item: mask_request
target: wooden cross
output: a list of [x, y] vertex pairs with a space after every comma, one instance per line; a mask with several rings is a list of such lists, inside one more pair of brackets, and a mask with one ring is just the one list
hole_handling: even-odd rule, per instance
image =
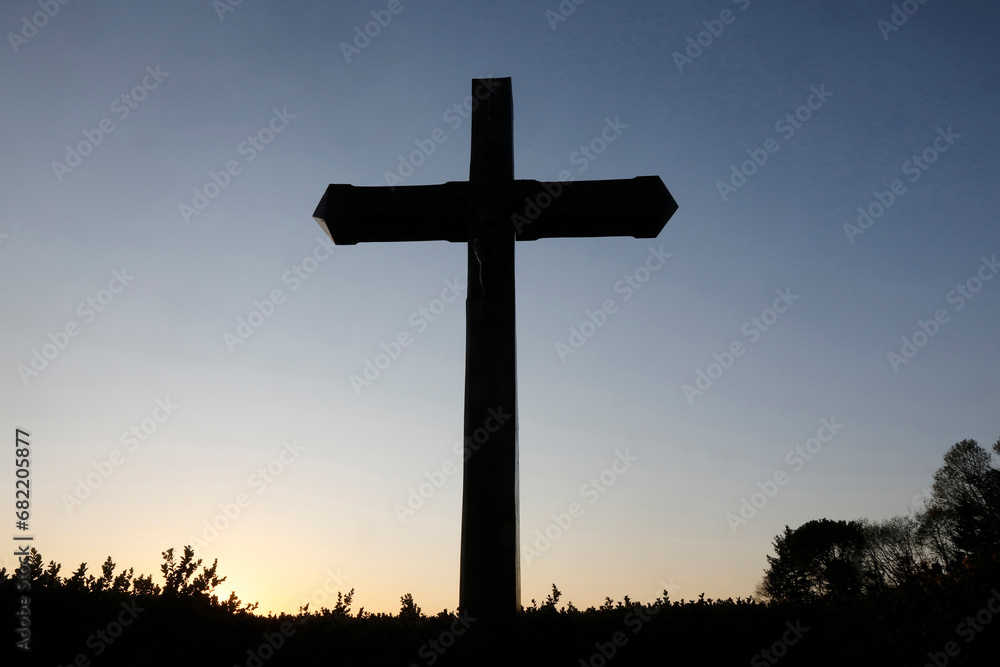
[[553, 237], [629, 236], [655, 239], [678, 206], [658, 176], [574, 183], [514, 180], [511, 79], [473, 79], [473, 100], [481, 101], [473, 108], [470, 181], [428, 186], [376, 187], [329, 185], [313, 216], [337, 245], [371, 242], [443, 240], [468, 243], [468, 274], [464, 434], [467, 451], [464, 464], [459, 608], [473, 617], [500, 625], [508, 624], [520, 608], [514, 242]]

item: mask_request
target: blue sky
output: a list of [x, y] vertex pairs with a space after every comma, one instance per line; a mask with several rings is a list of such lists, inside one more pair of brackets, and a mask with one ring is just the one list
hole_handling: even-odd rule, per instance
[[[660, 175], [680, 207], [658, 239], [552, 239], [517, 244], [521, 537], [522, 600], [543, 599], [553, 581], [577, 606], [598, 605], [606, 595], [651, 600], [667, 585], [676, 597], [748, 595], [760, 578], [774, 534], [814, 518], [884, 518], [911, 510], [950, 445], [964, 438], [995, 442], [1000, 288], [997, 272], [997, 97], [996, 6], [973, 2], [883, 2], [583, 2], [439, 2], [278, 2], [68, 3], [40, 18], [46, 4], [19, 0], [0, 9], [4, 131], [0, 136], [1, 429], [32, 433], [32, 535], [45, 558], [97, 570], [104, 557], [156, 574], [161, 551], [200, 540], [195, 551], [230, 577], [222, 587], [275, 612], [322, 604], [331, 590], [356, 589], [355, 606], [393, 612], [406, 591], [427, 611], [457, 606], [461, 497], [460, 459], [452, 450], [462, 428], [466, 251], [462, 244], [416, 243], [328, 247], [311, 215], [329, 182], [377, 186], [434, 135], [440, 140], [404, 183], [431, 184], [468, 178], [470, 124], [459, 112], [474, 77], [512, 77], [516, 178], [554, 180], [568, 170], [574, 180]], [[404, 332], [413, 341], [366, 387], [350, 381]], [[607, 320], [571, 355], [558, 348], [610, 299]], [[609, 124], [621, 130], [600, 154], [584, 157]], [[565, 530], [555, 520], [574, 502], [583, 509]], [[0, 467], [11, 489], [14, 469], [8, 457]]]

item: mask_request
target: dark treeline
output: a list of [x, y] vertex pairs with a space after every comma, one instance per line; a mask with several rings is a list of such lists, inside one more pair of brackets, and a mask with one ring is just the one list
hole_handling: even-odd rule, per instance
[[[603, 605], [580, 610], [570, 602], [560, 606], [562, 594], [556, 586], [541, 604], [533, 600], [520, 616], [516, 645], [521, 665], [880, 665], [1000, 665], [1000, 473], [988, 450], [966, 439], [949, 449], [930, 489], [913, 512], [881, 521], [819, 519], [779, 534], [755, 598], [671, 600], [668, 591], [651, 603], [606, 599]], [[463, 639], [476, 620], [448, 610], [426, 616], [410, 594], [402, 595], [397, 615], [352, 609], [354, 590], [339, 593], [333, 608], [300, 608], [296, 614], [262, 615], [234, 594], [222, 600], [213, 591], [226, 580], [218, 572], [218, 563], [205, 564], [189, 548], [163, 551], [159, 578], [119, 569], [109, 556], [97, 574], [83, 564], [69, 574], [34, 550], [19, 571], [0, 570], [0, 602], [7, 625], [0, 663], [84, 667], [110, 665], [204, 665], [256, 667], [283, 665], [438, 665], [486, 663], [466, 654]], [[23, 595], [30, 597], [31, 653], [17, 650], [16, 626]], [[1000, 456], [1000, 439], [992, 449]], [[275, 570], [294, 567], [289, 561]]]

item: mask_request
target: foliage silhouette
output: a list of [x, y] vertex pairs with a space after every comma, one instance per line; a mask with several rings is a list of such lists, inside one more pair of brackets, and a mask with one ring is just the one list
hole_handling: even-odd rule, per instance
[[[694, 665], [775, 664], [763, 657], [795, 626], [807, 629], [796, 644], [784, 647], [781, 665], [872, 665], [923, 664], [947, 645], [965, 638], [956, 631], [963, 619], [979, 618], [980, 627], [961, 648], [961, 665], [999, 664], [1000, 613], [992, 624], [981, 622], [992, 594], [1000, 602], [1000, 558], [995, 537], [1000, 482], [991, 458], [973, 441], [962, 441], [949, 450], [925, 507], [911, 515], [876, 521], [813, 520], [778, 535], [756, 598], [672, 600], [666, 590], [652, 603], [607, 597], [599, 607], [558, 606], [563, 594], [554, 582], [542, 605], [534, 602], [520, 614], [514, 642], [520, 665]], [[205, 567], [190, 547], [162, 551], [161, 584], [130, 569], [119, 571], [109, 555], [95, 577], [84, 562], [68, 576], [60, 576], [63, 567], [32, 549], [26, 570], [30, 591], [19, 590], [18, 573], [0, 569], [0, 605], [11, 620], [24, 594], [31, 595], [32, 654], [18, 653], [10, 640], [0, 650], [0, 664], [71, 665], [231, 665], [247, 667], [317, 664], [480, 665], [483, 656], [470, 656], [458, 630], [473, 622], [447, 610], [426, 617], [409, 592], [401, 596], [398, 615], [351, 610], [355, 590], [338, 594], [335, 606], [311, 612], [306, 604], [295, 614], [256, 614], [257, 603], [245, 604], [233, 593], [223, 601], [213, 591], [227, 579], [218, 572], [218, 560]]]
[[762, 596], [773, 600], [799, 602], [825, 596], [848, 598], [858, 595], [865, 575], [861, 561], [865, 541], [863, 527], [855, 522], [821, 520], [810, 521], [793, 531], [786, 526], [784, 533], [775, 538], [774, 545], [776, 557], [767, 556], [769, 568], [757, 592]]
[[399, 615], [401, 618], [416, 619], [421, 617], [421, 608], [415, 604], [412, 594], [406, 593], [401, 598], [401, 607]]

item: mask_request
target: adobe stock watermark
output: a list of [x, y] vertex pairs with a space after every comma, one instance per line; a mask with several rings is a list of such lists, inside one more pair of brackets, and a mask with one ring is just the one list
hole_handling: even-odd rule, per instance
[[[741, 340], [737, 339], [720, 353], [713, 353], [714, 362], [710, 363], [705, 370], [697, 369], [694, 385], [684, 384], [681, 389], [689, 405], [693, 405], [695, 397], [701, 396], [706, 392], [735, 364], [735, 360], [743, 355], [747, 349]], [[790, 286], [776, 291], [777, 296], [770, 307], [763, 310], [759, 316], [750, 317], [740, 328], [741, 334], [749, 339], [748, 344], [753, 344], [779, 320], [780, 316], [787, 312], [800, 297], [792, 293]]]
[[[62, 183], [66, 176], [82, 165], [84, 159], [93, 153], [97, 146], [103, 143], [106, 136], [111, 134], [117, 127], [111, 117], [105, 117], [99, 121], [94, 129], [84, 129], [82, 133], [84, 138], [73, 145], [66, 144], [64, 162], [56, 160], [50, 164], [59, 183]], [[171, 73], [161, 71], [159, 64], [154, 67], [146, 66], [146, 73], [139, 83], [130, 90], [116, 97], [110, 104], [110, 110], [120, 122], [126, 120], [131, 114]]]
[[[910, 362], [939, 332], [942, 327], [951, 321], [951, 315], [945, 307], [936, 310], [932, 318], [925, 320], [917, 319], [916, 330], [908, 337], [903, 335], [898, 352], [894, 350], [887, 353], [887, 359], [894, 372], [898, 374], [900, 368]], [[962, 310], [983, 288], [985, 284], [993, 279], [1000, 271], [1000, 265], [997, 261], [997, 255], [990, 258], [982, 257], [978, 270], [971, 277], [948, 292], [945, 298], [946, 302], [953, 305], [954, 313]]]
[[350, 576], [342, 574], [338, 566], [335, 573], [331, 570], [326, 570], [327, 577], [321, 586], [314, 589], [310, 595], [301, 599], [301, 606], [305, 608], [311, 605], [317, 610], [325, 606], [329, 598], [329, 594], [338, 593], [345, 585]]
[[[204, 550], [235, 522], [253, 502], [253, 496], [246, 492], [240, 492], [234, 496], [232, 500], [218, 505], [220, 511], [212, 518], [203, 521], [203, 527], [199, 536], [189, 538], [187, 542], [195, 549]], [[260, 467], [247, 478], [247, 484], [257, 495], [261, 494], [281, 476], [297, 461], [306, 449], [294, 439], [282, 442], [282, 449], [264, 466]]]
[[[446, 459], [434, 471], [427, 471], [423, 474], [427, 481], [419, 483], [415, 488], [412, 484], [408, 489], [408, 495], [405, 506], [399, 503], [394, 504], [393, 509], [400, 524], [404, 524], [407, 518], [411, 517], [433, 497], [459, 469], [454, 460]], [[474, 430], [471, 436], [467, 436], [455, 442], [452, 448], [453, 454], [460, 459], [460, 464], [466, 461], [488, 441], [490, 436], [497, 431], [513, 416], [504, 412], [502, 406], [495, 409], [489, 409], [487, 418], [482, 426]]]
[[[623, 630], [618, 630], [611, 635], [606, 642], [594, 642], [595, 651], [587, 659], [579, 658], [579, 667], [603, 667], [618, 654], [621, 648], [625, 647], [629, 641], [629, 637]], [[659, 602], [646, 609], [642, 604], [627, 613], [623, 622], [631, 631], [633, 635], [641, 631], [645, 626], [660, 610], [663, 604]]]
[[882, 35], [885, 42], [888, 42], [891, 34], [900, 30], [908, 21], [912, 16], [916, 14], [922, 5], [926, 4], [928, 0], [904, 0], [901, 3], [892, 5], [892, 10], [888, 20], [880, 19], [875, 23]]
[[249, 648], [245, 651], [247, 657], [244, 663], [247, 667], [262, 667], [265, 661], [273, 657], [278, 650], [295, 634], [296, 630], [292, 621], [283, 621], [276, 632], [264, 632], [261, 636], [261, 643], [255, 648]]
[[[726, 516], [726, 520], [733, 534], [737, 534], [738, 527], [747, 525], [770, 500], [776, 496], [780, 488], [785, 486], [789, 481], [789, 473], [784, 470], [776, 470], [770, 480], [757, 482], [758, 491], [740, 499], [739, 516], [730, 512]], [[786, 453], [784, 460], [790, 467], [790, 473], [798, 473], [804, 468], [806, 463], [819, 454], [825, 444], [829, 443], [845, 426], [836, 422], [836, 418], [832, 416], [828, 419], [822, 418], [815, 436], [806, 440], [804, 444], [797, 445]]]
[[[955, 631], [959, 636], [963, 638], [966, 644], [970, 643], [992, 623], [996, 615], [1000, 615], [1000, 590], [994, 588], [990, 591], [991, 595], [987, 600], [983, 607], [957, 624]], [[948, 641], [941, 651], [927, 653], [928, 660], [923, 667], [945, 667], [956, 657], [961, 653], [961, 648], [956, 641]]]
[[[222, 339], [231, 354], [241, 345], [248, 341], [259, 328], [274, 315], [278, 307], [287, 302], [287, 296], [281, 288], [276, 288], [261, 300], [253, 300], [253, 307], [246, 317], [238, 317], [236, 327], [232, 333], [227, 331], [223, 333]], [[331, 239], [325, 235], [320, 235], [311, 253], [285, 271], [281, 277], [282, 284], [289, 285], [289, 293], [294, 293], [308, 280], [331, 255], [335, 247]]]
[[[719, 19], [708, 19], [701, 22], [706, 29], [693, 37], [689, 36], [686, 41], [687, 45], [683, 53], [676, 51], [671, 55], [679, 71], [682, 75], [686, 65], [692, 65], [723, 33], [726, 25], [731, 25], [736, 21], [737, 15], [733, 10], [727, 8], [720, 11]], [[737, 5], [741, 12], [749, 8], [752, 0], [732, 0], [733, 4]]]
[[[426, 138], [413, 140], [417, 148], [406, 155], [398, 154], [398, 165], [395, 171], [384, 171], [384, 177], [387, 185], [391, 188], [402, 184], [415, 173], [418, 168], [425, 164], [428, 158], [435, 153], [438, 146], [446, 142], [449, 137], [444, 128], [438, 127], [431, 131]], [[495, 88], [491, 87], [492, 78], [487, 78], [473, 90], [473, 94], [467, 97], [460, 103], [456, 103], [445, 109], [442, 115], [443, 120], [453, 132], [459, 129], [481, 102], [486, 101]]]
[[[570, 163], [577, 167], [577, 171], [582, 173], [606, 151], [608, 147], [622, 135], [624, 129], [628, 129], [629, 125], [620, 121], [620, 116], [616, 116], [612, 121], [609, 116], [604, 119], [604, 125], [598, 134], [588, 144], [583, 144], [575, 151], [571, 153], [569, 159]], [[559, 174], [559, 181], [572, 180], [563, 176], [563, 172]]]
[[241, 173], [244, 165], [250, 163], [274, 141], [277, 135], [284, 131], [296, 116], [287, 112], [287, 107], [283, 107], [280, 111], [274, 106], [270, 120], [255, 133], [249, 136], [236, 147], [236, 153], [243, 157], [243, 165], [236, 159], [231, 159], [217, 172], [211, 170], [208, 172], [209, 180], [202, 186], [193, 188], [193, 196], [190, 203], [180, 203], [177, 208], [185, 224], [190, 224], [192, 217], [198, 215], [231, 184], [233, 178]]
[[8, 32], [7, 37], [14, 53], [18, 54], [22, 46], [28, 44], [30, 40], [37, 36], [40, 30], [49, 24], [50, 20], [54, 18], [60, 11], [62, 6], [69, 4], [70, 0], [38, 0], [37, 4], [41, 11], [37, 11], [30, 15], [26, 15], [22, 17], [20, 29], [18, 32]]
[[[95, 657], [103, 655], [113, 643], [120, 638], [128, 627], [132, 625], [139, 616], [145, 609], [138, 606], [135, 601], [121, 603], [121, 609], [116, 618], [87, 637], [85, 644], [88, 649], [92, 650]], [[90, 665], [90, 659], [87, 652], [82, 652], [76, 655], [74, 659], [67, 667]], [[62, 667], [61, 663], [58, 667]]]
[[362, 50], [368, 47], [375, 38], [380, 35], [382, 31], [389, 26], [395, 16], [403, 12], [405, 7], [400, 0], [389, 0], [385, 9], [375, 10], [370, 11], [373, 20], [366, 22], [362, 31], [362, 26], [355, 26], [352, 43], [342, 41], [339, 45], [347, 63], [351, 63], [353, 57], [361, 54]]
[[911, 497], [909, 505], [906, 510], [901, 516], [911, 519], [915, 519], [919, 513], [925, 510], [927, 501], [931, 500], [933, 496], [933, 491], [931, 487], [923, 487], [920, 493], [915, 494]]
[[[521, 556], [526, 559], [526, 565], [530, 566], [534, 560], [551, 549], [554, 542], [558, 541], [585, 513], [585, 507], [578, 502], [570, 502], [565, 512], [551, 514], [552, 522], [543, 529], [534, 530], [535, 539], [532, 546], [521, 546]], [[616, 450], [615, 457], [607, 468], [581, 485], [579, 495], [592, 505], [598, 501], [620, 477], [626, 473], [639, 458], [630, 454], [628, 448], [624, 452]]]
[[[661, 588], [666, 595], [647, 607], [641, 604], [637, 605], [625, 615], [622, 622], [631, 632], [632, 636], [637, 635], [664, 606], [669, 606], [669, 595], [671, 591], [679, 590], [683, 587], [673, 584], [672, 576], [669, 584], [662, 579], [658, 580]], [[594, 642], [595, 651], [587, 659], [579, 658], [579, 667], [603, 667], [618, 654], [619, 650], [628, 644], [630, 637], [626, 632], [620, 630], [613, 633], [606, 642]]]
[[431, 300], [426, 306], [421, 306], [410, 314], [407, 322], [416, 332], [412, 334], [406, 329], [399, 332], [389, 343], [381, 342], [380, 347], [383, 351], [376, 354], [373, 359], [365, 359], [361, 375], [353, 374], [348, 377], [357, 396], [363, 389], [372, 385], [401, 355], [404, 349], [413, 344], [416, 335], [421, 334], [447, 310], [448, 306], [461, 298], [466, 286], [460, 284], [457, 277], [453, 281], [447, 279], [439, 297]]
[[[119, 449], [113, 449], [106, 459], [90, 464], [94, 471], [82, 478], [78, 477], [72, 493], [62, 493], [61, 499], [68, 513], [72, 514], [75, 508], [82, 505], [99, 488], [109, 479], [114, 472], [126, 462], [128, 456]], [[169, 397], [156, 399], [156, 406], [149, 415], [122, 433], [118, 441], [130, 453], [135, 452], [141, 444], [147, 442], [174, 413], [180, 407], [173, 403]]]
[[[569, 169], [559, 171], [557, 176], [558, 182], [553, 183], [543, 182], [543, 191], [536, 194], [534, 198], [525, 197], [524, 206], [520, 213], [513, 213], [510, 219], [518, 233], [526, 226], [531, 224], [560, 197], [564, 190], [563, 184], [574, 181], [574, 175]], [[606, 151], [611, 143], [615, 142], [629, 125], [620, 121], [620, 116], [616, 116], [614, 120], [607, 116], [604, 121], [604, 126], [590, 142], [583, 144], [569, 155], [569, 162], [576, 167], [578, 172], [582, 173]]]
[[770, 647], [759, 652], [752, 657], [750, 662], [752, 667], [765, 667], [776, 664], [783, 657], [788, 654], [789, 648], [796, 645], [810, 628], [802, 625], [800, 618], [794, 624], [789, 621], [785, 623], [786, 629], [782, 634], [781, 638], [772, 643]]
[[243, 0], [213, 0], [212, 5], [216, 12], [221, 23], [225, 20], [225, 15], [229, 13], [234, 12], [236, 8], [242, 4]]
[[[436, 638], [422, 644], [418, 651], [418, 656], [423, 659], [428, 666], [433, 665], [442, 657], [471, 626], [478, 619], [470, 615], [465, 609], [454, 615], [449, 628], [441, 632]], [[408, 667], [419, 667], [418, 663], [411, 663]]]
[[[66, 350], [72, 339], [80, 335], [82, 331], [81, 324], [73, 318], [58, 330], [47, 335], [49, 341], [31, 350], [31, 357], [28, 363], [18, 365], [17, 371], [24, 385], [28, 386], [30, 379], [36, 377], [50, 366], [62, 351]], [[75, 312], [83, 321], [84, 325], [92, 323], [100, 313], [104, 312], [115, 299], [136, 277], [129, 274], [124, 266], [121, 271], [115, 270], [111, 272], [112, 276], [106, 287], [79, 303]]]
[[558, 5], [556, 10], [547, 9], [544, 14], [553, 32], [557, 29], [559, 24], [566, 21], [569, 17], [575, 13], [577, 7], [584, 4], [587, 0], [562, 0]]
[[[529, 196], [524, 199], [524, 207], [520, 213], [512, 213], [510, 218], [516, 232], [520, 233], [524, 227], [533, 223], [564, 191], [563, 183], [571, 182], [575, 179], [571, 170], [565, 169], [557, 174], [558, 183], [542, 182], [543, 189], [533, 197]], [[610, 144], [617, 140], [629, 125], [620, 121], [620, 115], [612, 121], [609, 116], [605, 118], [604, 126], [590, 142], [580, 145], [579, 149], [572, 152], [569, 157], [570, 164], [577, 167], [577, 171], [582, 173], [607, 150]]]
[[[879, 220], [908, 189], [901, 179], [894, 179], [886, 191], [874, 191], [874, 200], [865, 206], [858, 206], [857, 215], [856, 224], [844, 223], [843, 228], [849, 242], [854, 245], [856, 237], [862, 235]], [[937, 135], [929, 146], [903, 163], [901, 168], [904, 175], [909, 176], [909, 181], [915, 183], [939, 159], [941, 155], [949, 150], [962, 135], [953, 132], [951, 126], [946, 130], [939, 126]]]
[[[734, 164], [730, 166], [731, 173], [727, 181], [718, 180], [716, 186], [723, 202], [747, 184], [748, 180], [767, 164], [770, 156], [779, 151], [782, 146], [774, 136], [764, 140], [761, 148], [749, 149], [746, 152], [750, 159], [745, 160], [738, 166]], [[806, 102], [777, 120], [773, 127], [779, 133], [785, 141], [790, 140], [812, 117], [815, 112], [821, 109], [833, 94], [825, 88], [825, 84], [810, 86], [811, 94], [806, 98]]]
[[33, 570], [31, 559], [32, 555], [27, 546], [23, 546], [13, 553], [18, 559], [18, 566], [10, 575], [11, 581], [16, 581], [15, 588], [21, 594], [17, 596], [17, 610], [14, 614], [17, 620], [14, 632], [18, 639], [15, 644], [20, 651], [31, 653], [32, 623], [31, 597], [30, 595]]
[[[577, 352], [607, 323], [609, 317], [618, 312], [619, 306], [614, 298], [608, 298], [602, 304], [596, 311], [585, 310], [585, 319], [577, 326], [570, 326], [568, 343], [555, 342], [555, 351], [564, 364], [568, 356]], [[649, 254], [644, 263], [615, 283], [613, 289], [616, 294], [622, 294], [622, 301], [626, 302], [649, 281], [652, 275], [666, 264], [666, 260], [672, 257], [672, 253], [664, 253], [662, 244], [658, 249], [649, 246]]]

